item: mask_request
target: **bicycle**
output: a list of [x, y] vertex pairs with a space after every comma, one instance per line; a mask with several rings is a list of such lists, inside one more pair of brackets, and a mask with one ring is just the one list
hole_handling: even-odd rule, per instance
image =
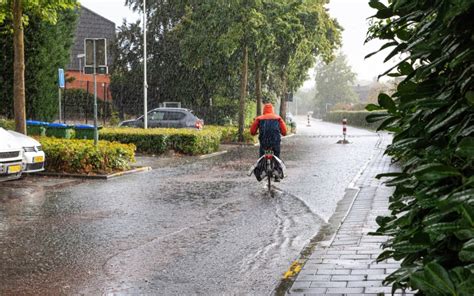
[[259, 182], [265, 178], [267, 178], [267, 188], [269, 193], [273, 196], [271, 189], [272, 187], [272, 179], [278, 180], [283, 179], [285, 175], [284, 172], [286, 168], [283, 162], [276, 156], [271, 148], [264, 149], [264, 155], [257, 160], [256, 164], [251, 167], [248, 173], [248, 177], [253, 173], [256, 177]]

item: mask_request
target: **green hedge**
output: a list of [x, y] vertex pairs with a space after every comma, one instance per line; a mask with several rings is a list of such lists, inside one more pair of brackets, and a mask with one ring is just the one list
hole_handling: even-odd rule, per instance
[[123, 143], [131, 143], [135, 144], [139, 152], [161, 154], [168, 150], [173, 150], [177, 152], [190, 155], [205, 154], [218, 151], [220, 142], [220, 134], [212, 130], [177, 129], [153, 128], [147, 130], [134, 128], [104, 128], [100, 133], [100, 138], [105, 140], [116, 141]]
[[12, 120], [4, 119], [0, 119], [0, 127], [6, 129], [11, 130], [15, 130], [15, 122]]
[[326, 114], [323, 120], [326, 121], [336, 123], [341, 123], [343, 118], [346, 118], [348, 122], [347, 125], [358, 127], [372, 129], [377, 129], [380, 125], [380, 123], [370, 123], [366, 121], [366, 117], [371, 114], [384, 114], [387, 112], [381, 111], [376, 112], [362, 111], [331, 111]]
[[[238, 141], [238, 128], [234, 126], [205, 126], [204, 129], [214, 131], [212, 132], [219, 133], [220, 137], [220, 141], [222, 144], [226, 144], [237, 143]], [[244, 143], [249, 144], [253, 144], [257, 142], [258, 142], [258, 138], [254, 136], [251, 135], [248, 127], [247, 126], [244, 130]]]
[[46, 137], [39, 137], [38, 139], [41, 144], [46, 155], [46, 162], [45, 166], [47, 171], [58, 172], [88, 174], [108, 173], [116, 171], [122, 171], [130, 168], [130, 163], [135, 161], [134, 156], [135, 146], [118, 143], [114, 143], [105, 141], [100, 141], [97, 149], [92, 140], [61, 139]]
[[377, 38], [386, 42], [380, 50], [391, 47], [385, 60], [397, 62], [390, 71], [390, 77], [401, 77], [394, 94], [379, 94], [377, 103], [366, 106], [370, 110], [384, 109], [389, 111], [385, 116], [369, 116], [370, 121], [381, 120], [380, 129], [394, 132], [393, 141], [384, 152], [401, 165], [401, 172], [378, 175], [390, 178], [386, 184], [395, 188], [389, 199], [390, 214], [377, 217], [378, 228], [375, 234], [390, 237], [383, 245], [384, 250], [377, 258], [378, 262], [393, 259], [400, 261], [400, 267], [386, 278], [384, 284], [392, 284], [392, 293], [398, 293], [398, 289], [410, 289], [416, 291], [416, 295], [436, 295], [469, 296], [474, 295], [474, 73], [473, 61], [474, 53], [473, 23], [474, 1], [416, 0], [401, 0], [385, 1], [388, 6], [376, 0], [371, 0], [370, 5], [378, 10], [373, 16], [379, 19], [369, 30], [369, 39]]

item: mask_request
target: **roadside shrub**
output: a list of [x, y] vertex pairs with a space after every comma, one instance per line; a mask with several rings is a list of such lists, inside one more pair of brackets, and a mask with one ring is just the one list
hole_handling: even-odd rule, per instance
[[0, 127], [1, 127], [8, 130], [15, 130], [15, 122], [12, 120], [4, 119], [0, 119]]
[[220, 142], [220, 133], [212, 130], [178, 129], [152, 128], [147, 130], [135, 128], [104, 128], [100, 133], [100, 138], [105, 140], [116, 141], [123, 143], [131, 143], [135, 144], [139, 152], [161, 154], [168, 150], [173, 150], [180, 153], [191, 155], [204, 154], [214, 152], [218, 150]]
[[378, 10], [374, 17], [381, 19], [371, 27], [371, 37], [389, 40], [382, 48], [393, 47], [386, 61], [395, 56], [404, 58], [386, 73], [393, 77], [403, 77], [395, 93], [390, 96], [382, 93], [378, 97], [378, 105], [368, 105], [367, 110], [388, 109], [387, 115], [369, 115], [368, 121], [383, 120], [379, 128], [394, 132], [393, 142], [385, 152], [395, 161], [400, 161], [402, 172], [380, 175], [379, 177], [393, 177], [387, 184], [396, 188], [390, 199], [391, 216], [376, 218], [380, 227], [375, 234], [391, 236], [383, 246], [385, 250], [378, 258], [378, 262], [391, 257], [401, 261], [401, 267], [384, 280], [393, 285], [392, 291], [401, 288], [418, 290], [417, 295], [474, 295], [474, 77], [473, 57], [474, 53], [474, 41], [472, 37], [474, 1], [414, 0], [391, 0], [388, 7], [377, 0], [371, 0], [370, 5]]
[[[204, 129], [207, 130], [212, 130], [220, 134], [220, 142], [223, 144], [229, 144], [238, 143], [238, 127], [234, 126], [205, 126]], [[256, 136], [252, 136], [250, 133], [249, 128], [245, 128], [244, 131], [244, 143], [249, 144], [253, 144], [258, 142], [258, 138]]]
[[167, 151], [167, 141], [166, 143], [167, 134], [161, 129], [146, 129], [148, 130], [133, 128], [105, 128], [100, 131], [99, 136], [102, 140], [114, 141], [126, 144], [134, 144], [137, 148], [137, 152], [150, 153], [161, 154]]
[[135, 161], [134, 156], [135, 146], [105, 141], [100, 141], [96, 149], [92, 140], [61, 139], [46, 137], [39, 137], [38, 139], [41, 144], [46, 155], [46, 162], [45, 166], [47, 171], [58, 172], [86, 174], [108, 173], [116, 171], [122, 171], [130, 168], [130, 163]]
[[377, 129], [380, 124], [376, 122], [367, 122], [366, 117], [372, 114], [386, 114], [386, 112], [381, 111], [377, 112], [361, 111], [332, 111], [327, 113], [323, 119], [325, 121], [341, 124], [343, 118], [346, 118], [348, 122], [348, 125], [358, 127], [372, 129]]

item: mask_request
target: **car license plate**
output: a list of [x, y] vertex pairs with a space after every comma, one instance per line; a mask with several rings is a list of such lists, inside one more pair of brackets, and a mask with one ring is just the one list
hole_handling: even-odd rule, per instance
[[21, 165], [11, 165], [10, 167], [9, 165], [7, 172], [8, 174], [12, 174], [19, 173], [21, 170]]
[[44, 157], [42, 156], [37, 156], [33, 157], [33, 162], [35, 163], [39, 163], [44, 162]]

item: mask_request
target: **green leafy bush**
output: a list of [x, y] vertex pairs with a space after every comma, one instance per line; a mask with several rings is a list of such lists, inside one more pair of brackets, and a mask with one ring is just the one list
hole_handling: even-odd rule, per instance
[[[207, 130], [211, 130], [215, 132], [216, 133], [220, 134], [220, 142], [224, 144], [227, 144], [238, 143], [238, 128], [235, 126], [205, 126], [204, 129]], [[244, 131], [244, 143], [249, 144], [253, 144], [258, 142], [258, 138], [256, 136], [252, 136], [250, 133], [249, 128], [245, 128]]]
[[12, 120], [4, 119], [0, 119], [0, 127], [1, 127], [8, 130], [15, 130], [15, 122]]
[[380, 123], [374, 122], [367, 122], [366, 117], [371, 114], [386, 114], [386, 112], [380, 112], [358, 111], [332, 111], [325, 114], [324, 120], [330, 122], [337, 123], [341, 124], [343, 118], [346, 118], [348, 122], [348, 125], [358, 127], [373, 129], [377, 129]]
[[38, 139], [41, 144], [46, 155], [46, 171], [58, 172], [88, 174], [107, 173], [125, 170], [130, 168], [130, 163], [135, 161], [134, 156], [135, 146], [104, 141], [99, 141], [98, 147], [95, 147], [92, 140], [61, 139], [46, 137], [39, 137]]
[[219, 147], [220, 139], [220, 133], [212, 130], [202, 129], [204, 130], [186, 129], [178, 129], [152, 128], [147, 130], [135, 128], [104, 128], [100, 133], [100, 138], [105, 140], [116, 141], [123, 143], [132, 143], [136, 145], [138, 151], [148, 153], [161, 154], [168, 150], [172, 150], [189, 155], [204, 154], [217, 151]]
[[397, 0], [389, 1], [388, 7], [376, 0], [371, 0], [370, 5], [378, 10], [375, 17], [381, 19], [371, 27], [371, 37], [389, 40], [381, 49], [393, 47], [386, 60], [401, 54], [402, 61], [387, 72], [392, 77], [404, 77], [393, 96], [379, 94], [378, 105], [368, 105], [367, 110], [387, 109], [389, 114], [370, 115], [367, 119], [371, 122], [382, 120], [380, 128], [395, 132], [393, 142], [385, 152], [402, 165], [402, 172], [378, 176], [393, 177], [387, 184], [396, 188], [390, 199], [391, 216], [376, 218], [380, 227], [375, 234], [391, 236], [384, 246], [385, 251], [378, 257], [379, 261], [389, 258], [401, 260], [401, 268], [389, 276], [385, 283], [393, 283], [393, 290], [404, 288], [419, 290], [418, 295], [474, 295], [474, 90], [474, 69], [473, 65], [474, 41], [472, 37], [474, 2], [459, 0], [446, 1], [442, 0]]

